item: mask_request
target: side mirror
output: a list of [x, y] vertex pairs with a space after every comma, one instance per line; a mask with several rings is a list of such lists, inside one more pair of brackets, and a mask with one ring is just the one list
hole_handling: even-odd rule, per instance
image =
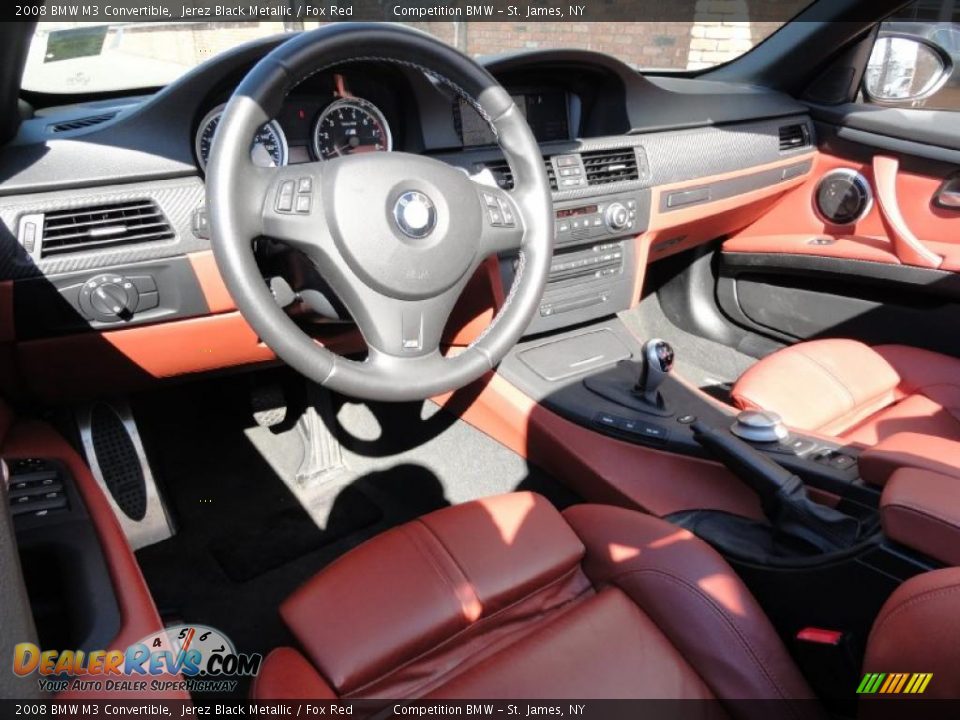
[[863, 89], [868, 98], [873, 102], [890, 105], [910, 104], [931, 96], [946, 83], [953, 71], [953, 61], [949, 54], [933, 42], [914, 36], [895, 34], [883, 34], [876, 41], [864, 76]]

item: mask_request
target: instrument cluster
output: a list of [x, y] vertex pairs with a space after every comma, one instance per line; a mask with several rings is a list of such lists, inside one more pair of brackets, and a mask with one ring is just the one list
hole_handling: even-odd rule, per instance
[[[330, 159], [354, 153], [391, 151], [394, 147], [394, 133], [386, 113], [372, 100], [352, 93], [343, 75], [333, 73], [327, 87], [310, 88], [305, 92], [289, 97], [278, 117], [263, 126], [252, 140], [251, 157], [256, 165], [266, 167]], [[217, 129], [226, 104], [222, 103], [209, 110], [199, 123], [195, 136], [194, 149], [201, 169], [205, 169]]]

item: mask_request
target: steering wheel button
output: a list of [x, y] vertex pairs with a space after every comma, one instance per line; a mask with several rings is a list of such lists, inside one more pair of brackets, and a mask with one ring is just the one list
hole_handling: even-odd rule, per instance
[[299, 179], [297, 188], [299, 193], [307, 193], [307, 194], [312, 192], [312, 178], [308, 177], [304, 177]]
[[515, 226], [515, 218], [512, 209], [507, 201], [501, 199], [499, 202], [499, 206], [502, 216], [504, 224], [508, 226]]
[[294, 186], [294, 181], [290, 180], [282, 183], [278, 194], [277, 205], [277, 210], [283, 212], [290, 212], [293, 208]]
[[490, 207], [488, 210], [489, 218], [492, 225], [497, 226], [503, 226], [503, 216], [499, 208]]
[[310, 212], [310, 203], [311, 199], [309, 195], [298, 195], [296, 201], [296, 213], [307, 214]]

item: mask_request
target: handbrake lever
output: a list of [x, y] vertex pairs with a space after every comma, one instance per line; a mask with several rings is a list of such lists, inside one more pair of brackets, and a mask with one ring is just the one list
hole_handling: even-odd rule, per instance
[[699, 421], [691, 426], [698, 443], [710, 452], [758, 495], [764, 514], [775, 529], [787, 535], [801, 539], [827, 553], [852, 546], [858, 539], [861, 529], [859, 521], [836, 510], [813, 502], [809, 497], [801, 479], [752, 446], [729, 433], [716, 430]]

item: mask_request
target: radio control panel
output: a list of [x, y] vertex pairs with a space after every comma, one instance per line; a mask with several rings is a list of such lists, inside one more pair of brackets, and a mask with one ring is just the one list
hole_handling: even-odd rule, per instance
[[[628, 308], [633, 300], [636, 257], [633, 239], [647, 229], [650, 209], [650, 190], [639, 191], [555, 203], [555, 247], [547, 286], [537, 314], [527, 330], [527, 334], [542, 333], [614, 314]], [[515, 271], [516, 258], [504, 258], [501, 267], [505, 288], [512, 284]]]

